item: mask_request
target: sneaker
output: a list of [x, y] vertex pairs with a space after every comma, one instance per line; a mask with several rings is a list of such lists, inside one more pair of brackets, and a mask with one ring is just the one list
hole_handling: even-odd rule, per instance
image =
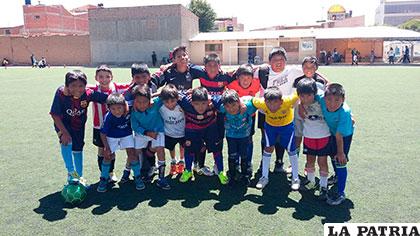
[[229, 179], [225, 173], [226, 172], [220, 172], [218, 175], [220, 182], [222, 185], [226, 185], [229, 181]]
[[79, 179], [79, 183], [83, 185], [85, 187], [89, 186], [88, 185], [87, 180], [85, 178], [81, 177]]
[[110, 172], [109, 175], [109, 181], [110, 183], [114, 183], [118, 182], [118, 179], [115, 173], [114, 172]]
[[138, 176], [134, 178], [135, 186], [137, 190], [141, 190], [145, 189], [145, 185], [143, 181], [142, 180], [141, 176]]
[[269, 179], [265, 177], [261, 177], [256, 185], [256, 188], [260, 190], [261, 190], [269, 183]]
[[295, 191], [299, 190], [300, 186], [300, 179], [295, 179], [297, 180], [292, 180], [291, 184], [291, 188], [294, 192]]
[[219, 173], [219, 171], [216, 165], [214, 165], [213, 168], [213, 173], [216, 175], [220, 174]]
[[327, 200], [328, 194], [328, 189], [324, 187], [320, 187], [318, 191], [318, 196], [319, 200], [323, 201]]
[[80, 177], [76, 171], [72, 171], [74, 172], [68, 173], [68, 175], [67, 180], [68, 184], [74, 184], [79, 182]]
[[277, 173], [284, 173], [285, 171], [283, 167], [283, 163], [277, 162], [275, 162], [274, 172]]
[[107, 190], [108, 179], [104, 178], [102, 178], [101, 176], [100, 181], [97, 188], [97, 192], [106, 192]]
[[125, 183], [129, 181], [130, 180], [129, 176], [130, 178], [130, 170], [126, 170], [126, 168], [123, 172], [123, 174], [120, 180], [120, 183]]
[[173, 162], [171, 162], [170, 173], [170, 175], [177, 175], [178, 171], [177, 173], [177, 164]]
[[332, 176], [328, 178], [328, 185], [333, 185], [337, 183], [337, 177], [335, 174], [333, 175]]
[[205, 166], [203, 167], [197, 171], [198, 176], [199, 175], [212, 176], [215, 174], [210, 170], [210, 168], [209, 167]]
[[192, 171], [184, 170], [184, 171], [179, 179], [180, 182], [184, 183], [186, 182], [193, 177], [193, 173]]
[[171, 188], [171, 187], [165, 178], [161, 178], [163, 179], [158, 179], [158, 182], [157, 180], [156, 185], [160, 188], [164, 190], [170, 190]]
[[339, 205], [345, 201], [346, 199], [345, 194], [340, 194], [340, 195], [333, 197], [328, 197], [327, 202], [327, 204], [334, 206]]
[[185, 168], [185, 164], [183, 160], [180, 160], [177, 164], [177, 174], [182, 174]]
[[317, 186], [315, 180], [314, 182], [310, 181], [308, 181], [308, 182], [305, 186], [306, 189], [309, 190], [315, 190]]

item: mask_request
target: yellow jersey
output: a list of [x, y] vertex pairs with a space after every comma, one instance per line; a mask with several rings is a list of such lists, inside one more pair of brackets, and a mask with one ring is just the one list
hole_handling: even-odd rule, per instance
[[254, 106], [265, 114], [265, 119], [266, 123], [272, 126], [285, 126], [293, 122], [294, 116], [294, 110], [293, 108], [295, 104], [299, 98], [296, 92], [291, 96], [283, 97], [283, 102], [280, 108], [275, 112], [274, 113], [269, 110], [265, 102], [264, 98], [254, 98], [253, 97], [252, 102]]

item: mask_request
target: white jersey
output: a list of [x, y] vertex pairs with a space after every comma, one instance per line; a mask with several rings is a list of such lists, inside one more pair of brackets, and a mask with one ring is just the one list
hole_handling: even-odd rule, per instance
[[[297, 78], [303, 75], [303, 72], [301, 68], [297, 66], [286, 66], [284, 70], [282, 72], [278, 73], [274, 72], [271, 68], [271, 66], [270, 65], [269, 75], [267, 83], [267, 88], [273, 86], [279, 87], [281, 91], [283, 96], [290, 96], [294, 94], [295, 88], [293, 88], [293, 84], [296, 78]], [[262, 87], [259, 95], [263, 96], [264, 92]]]
[[184, 112], [180, 106], [178, 105], [177, 104], [173, 111], [167, 108], [167, 107], [163, 105], [159, 110], [162, 118], [164, 122], [164, 126], [165, 134], [166, 135], [173, 138], [181, 138], [185, 136], [185, 117]]
[[321, 106], [319, 102], [315, 102], [310, 105], [306, 107], [305, 106], [306, 112], [306, 117], [303, 121], [302, 119], [298, 114], [295, 118], [303, 122], [296, 122], [296, 124], [302, 124], [303, 128], [303, 137], [311, 138], [316, 139], [328, 137], [330, 136], [330, 131], [328, 126], [324, 118], [322, 111]]

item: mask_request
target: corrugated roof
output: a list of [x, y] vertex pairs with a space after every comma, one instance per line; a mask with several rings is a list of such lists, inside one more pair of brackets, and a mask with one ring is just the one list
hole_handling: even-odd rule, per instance
[[192, 41], [208, 41], [231, 40], [261, 39], [277, 39], [281, 37], [286, 38], [293, 38], [314, 37], [318, 39], [333, 39], [356, 38], [374, 38], [410, 40], [415, 40], [420, 41], [420, 33], [414, 31], [401, 29], [393, 27], [379, 26], [373, 26], [371, 27], [356, 27], [324, 28], [296, 29], [286, 30], [264, 31], [236, 32], [221, 32], [201, 33], [189, 40]]

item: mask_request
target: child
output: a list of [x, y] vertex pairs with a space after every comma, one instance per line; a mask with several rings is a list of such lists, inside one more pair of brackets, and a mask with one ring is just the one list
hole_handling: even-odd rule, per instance
[[[179, 96], [178, 91], [174, 85], [168, 83], [162, 90], [160, 94], [160, 98], [163, 102], [163, 106], [159, 110], [161, 115], [164, 122], [165, 138], [165, 148], [170, 151], [171, 159], [171, 165], [170, 174], [173, 175], [180, 174], [183, 172], [185, 164], [184, 163], [184, 155], [185, 133], [185, 118], [184, 113], [180, 106], [177, 103]], [[177, 161], [175, 155], [175, 148], [176, 144], [180, 144], [180, 159], [177, 164]]]
[[[249, 184], [252, 173], [251, 167], [247, 157], [247, 152], [249, 144], [252, 143], [251, 138], [254, 123], [252, 118], [257, 109], [252, 104], [251, 99], [245, 100], [246, 112], [241, 113], [241, 101], [238, 93], [234, 90], [226, 90], [222, 96], [222, 104], [219, 109], [221, 113], [225, 113], [225, 122], [226, 136], [228, 144], [228, 151], [229, 157], [228, 162], [229, 168], [228, 175], [230, 180], [238, 181], [243, 177], [247, 184]], [[240, 173], [239, 171], [239, 162], [241, 163]]]
[[220, 99], [212, 99], [210, 103], [207, 89], [200, 87], [192, 90], [192, 96], [186, 96], [184, 95], [178, 103], [185, 112], [186, 125], [185, 134], [185, 158], [186, 164], [184, 172], [180, 178], [180, 182], [186, 182], [193, 177], [192, 168], [192, 164], [195, 154], [201, 150], [204, 144], [205, 144], [208, 151], [213, 153], [213, 156], [219, 173], [218, 175], [220, 182], [224, 185], [228, 183], [228, 178], [223, 170], [222, 140], [220, 138], [217, 132], [214, 131], [217, 129], [216, 118], [217, 120], [217, 111], [214, 104], [220, 102]]
[[84, 137], [85, 125], [87, 118], [87, 109], [89, 102], [93, 101], [101, 103], [106, 103], [107, 95], [86, 88], [87, 78], [85, 74], [77, 69], [66, 73], [65, 78], [65, 86], [62, 86], [57, 89], [51, 108], [50, 113], [54, 122], [55, 132], [56, 130], [61, 146], [61, 152], [68, 174], [68, 182], [71, 183], [80, 181], [82, 184], [86, 184], [86, 181], [83, 177], [83, 155]]
[[[117, 93], [121, 93], [125, 92], [128, 88], [130, 84], [118, 84], [112, 81], [113, 77], [112, 70], [106, 65], [100, 65], [96, 70], [95, 76], [95, 80], [97, 81], [96, 85], [88, 85], [87, 87], [95, 91], [101, 92], [107, 94]], [[103, 151], [104, 146], [101, 139], [100, 134], [100, 130], [103, 124], [104, 118], [107, 112], [107, 105], [94, 102], [92, 106], [93, 116], [93, 144], [98, 147], [98, 151], [97, 158], [99, 170], [101, 171], [102, 164], [104, 157]], [[117, 182], [118, 180], [114, 172], [113, 172], [115, 165], [115, 159], [113, 159], [110, 166], [109, 171], [109, 180], [112, 182]]]
[[266, 145], [264, 149], [262, 160], [262, 176], [256, 185], [257, 189], [262, 189], [267, 185], [269, 180], [268, 177], [271, 155], [274, 150], [274, 146], [278, 139], [279, 138], [280, 145], [288, 152], [292, 168], [292, 182], [291, 186], [292, 190], [298, 190], [300, 186], [300, 182], [298, 174], [298, 157], [294, 139], [293, 108], [298, 99], [297, 94], [283, 99], [282, 97], [282, 93], [277, 86], [273, 86], [266, 89], [264, 93], [264, 99], [258, 98], [253, 98], [253, 103], [255, 107], [261, 110], [265, 115], [264, 131], [265, 143]]
[[108, 96], [107, 100], [107, 104], [109, 111], [105, 117], [101, 131], [101, 138], [104, 145], [104, 158], [102, 162], [100, 182], [97, 188], [97, 192], [106, 192], [109, 175], [108, 175], [112, 160], [115, 160], [115, 151], [126, 149], [127, 154], [130, 165], [134, 172], [136, 189], [141, 190], [145, 188], [140, 176], [140, 165], [138, 156], [135, 155], [134, 146], [134, 141], [130, 121], [130, 116], [127, 110], [127, 105], [123, 95], [121, 94], [115, 93]]
[[165, 158], [164, 145], [165, 147], [164, 124], [162, 118], [159, 112], [162, 103], [159, 98], [155, 98], [151, 104], [151, 95], [150, 88], [146, 85], [142, 86], [138, 85], [133, 88], [132, 92], [134, 99], [133, 108], [131, 116], [131, 125], [135, 135], [135, 148], [138, 155], [142, 155], [142, 150], [148, 146], [149, 142], [151, 142], [150, 148], [152, 151], [157, 153], [159, 178], [157, 182], [157, 186], [165, 190], [170, 190], [171, 187], [165, 178]]
[[347, 177], [347, 163], [354, 130], [351, 111], [350, 107], [345, 102], [345, 91], [342, 85], [334, 83], [327, 85], [324, 96], [317, 96], [316, 99], [321, 105], [324, 117], [332, 135], [332, 148], [331, 155], [334, 161], [334, 165], [333, 166], [335, 170], [337, 178], [337, 186], [338, 194], [332, 197], [328, 197], [327, 203], [331, 205], [338, 205], [345, 201], [345, 188]]
[[[228, 89], [232, 89], [236, 91], [240, 97], [244, 97], [248, 96], [255, 97], [258, 92], [259, 92], [260, 88], [260, 83], [259, 79], [253, 79], [253, 67], [249, 64], [242, 64], [238, 69], [235, 74], [236, 74], [237, 79], [228, 85]], [[252, 165], [253, 145], [253, 141], [252, 137], [255, 133], [255, 129], [256, 117], [254, 112], [252, 115], [251, 135], [250, 133], [249, 143], [247, 147], [247, 158], [248, 164], [250, 168], [250, 172], [252, 173]]]
[[317, 86], [315, 81], [308, 78], [300, 80], [297, 84], [297, 93], [300, 99], [300, 103], [304, 108], [306, 112], [306, 115], [304, 119], [298, 115], [294, 118], [300, 120], [300, 122], [295, 122], [296, 126], [302, 125], [304, 127], [298, 127], [303, 130], [304, 144], [303, 153], [307, 155], [306, 168], [308, 184], [305, 186], [310, 190], [315, 189], [316, 185], [315, 178], [315, 162], [318, 158], [319, 172], [320, 176], [319, 200], [326, 200], [328, 188], [327, 189], [328, 179], [328, 166], [327, 157], [330, 153], [330, 131], [324, 119], [321, 107], [319, 102], [315, 101], [315, 97], [317, 93]]
[[[148, 67], [146, 63], [134, 63], [131, 67], [132, 84], [129, 88], [124, 94], [124, 96], [129, 106], [132, 107], [134, 99], [132, 92], [134, 87], [138, 85], [142, 86], [146, 84], [149, 88], [151, 94], [156, 93], [157, 91], [157, 86], [153, 81]], [[145, 181], [149, 182], [153, 176], [155, 172], [155, 162], [156, 164], [154, 152], [151, 151], [149, 147], [142, 151], [143, 158], [141, 166], [142, 168], [142, 176]], [[123, 183], [128, 182], [130, 174], [131, 167], [130, 169], [129, 161], [127, 160], [125, 169], [122, 176], [120, 182]]]

